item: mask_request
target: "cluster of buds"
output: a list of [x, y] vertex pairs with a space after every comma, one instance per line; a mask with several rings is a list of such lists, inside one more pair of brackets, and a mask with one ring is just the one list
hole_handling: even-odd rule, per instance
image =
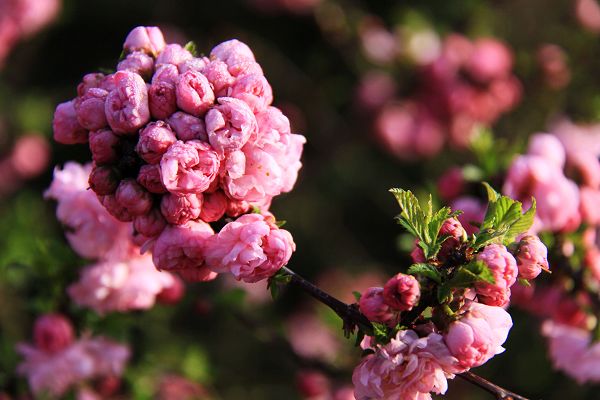
[[[521, 94], [521, 85], [512, 73], [513, 57], [506, 45], [493, 38], [481, 38], [473, 41], [457, 34], [452, 34], [443, 41], [439, 55], [432, 61], [420, 67], [421, 84], [411, 98], [399, 102], [390, 97], [380, 109], [375, 121], [375, 131], [379, 139], [388, 151], [402, 159], [413, 159], [417, 157], [432, 157], [441, 151], [446, 142], [458, 148], [465, 148], [469, 143], [477, 125], [491, 125], [503, 114], [509, 111], [519, 102]], [[380, 75], [372, 76], [377, 82], [363, 82], [362, 93], [369, 99], [376, 95], [367, 95], [368, 85], [377, 91], [384, 79]]]
[[[520, 203], [498, 194], [489, 188], [490, 202], [481, 234], [469, 236], [449, 208], [445, 208], [434, 214], [423, 212], [412, 193], [393, 189], [403, 211], [398, 217], [399, 222], [415, 235], [417, 245], [411, 255], [415, 263], [404, 273], [400, 273], [388, 280], [383, 287], [371, 287], [362, 294], [358, 304], [360, 311], [373, 323], [373, 333], [363, 339], [361, 347], [369, 353], [356, 368], [353, 375], [356, 399], [362, 400], [377, 398], [431, 398], [430, 392], [444, 393], [447, 387], [447, 380], [474, 367], [480, 366], [504, 350], [502, 346], [512, 326], [512, 319], [504, 309], [509, 304], [512, 287], [519, 278], [525, 280], [533, 279], [544, 269], [548, 269], [547, 250], [538, 238], [530, 235], [514, 241], [533, 221], [533, 211], [522, 214]], [[507, 214], [505, 206], [514, 210]]]
[[[250, 48], [238, 40], [223, 42], [212, 49], [209, 57], [196, 57], [194, 45], [166, 44], [159, 27], [136, 27], [126, 38], [122, 57], [114, 74], [93, 73], [86, 75], [78, 86], [76, 98], [57, 106], [53, 123], [55, 140], [64, 144], [88, 143], [94, 161], [88, 184], [108, 212], [118, 220], [133, 224], [133, 241], [144, 250], [152, 249], [154, 265], [161, 270], [177, 271], [187, 279], [198, 281], [213, 280], [218, 272], [231, 271], [238, 280], [255, 281], [270, 276], [288, 261], [295, 246], [289, 232], [279, 229], [273, 216], [267, 212], [273, 197], [291, 190], [297, 178], [305, 137], [291, 133], [289, 120], [272, 103], [272, 90]], [[261, 213], [251, 216], [243, 216], [215, 234], [210, 224], [228, 217], [236, 217], [258, 209]]]
[[34, 344], [22, 343], [17, 346], [17, 350], [25, 358], [18, 368], [18, 372], [28, 378], [30, 388], [35, 396], [50, 395], [57, 398], [61, 397], [72, 387], [94, 379], [113, 379], [121, 376], [130, 355], [128, 347], [113, 342], [103, 337], [96, 337], [84, 336], [76, 340], [73, 327], [70, 321], [60, 314], [45, 314], [36, 320], [34, 328]]

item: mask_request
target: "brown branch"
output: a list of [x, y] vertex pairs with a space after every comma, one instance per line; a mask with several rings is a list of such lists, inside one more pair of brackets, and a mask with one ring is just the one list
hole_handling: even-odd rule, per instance
[[[344, 329], [347, 334], [352, 331], [357, 327], [368, 335], [373, 333], [373, 326], [366, 316], [361, 313], [356, 304], [347, 304], [334, 297], [285, 266], [281, 269], [291, 277], [290, 283], [298, 287], [320, 302], [332, 309], [344, 322]], [[524, 397], [503, 388], [469, 371], [457, 375], [467, 381], [487, 391], [499, 400], [529, 400]]]

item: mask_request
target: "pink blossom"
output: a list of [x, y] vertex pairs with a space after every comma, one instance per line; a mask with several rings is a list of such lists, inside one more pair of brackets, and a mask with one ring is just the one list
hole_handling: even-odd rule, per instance
[[54, 114], [53, 123], [54, 140], [63, 144], [69, 144], [86, 143], [88, 139], [88, 133], [80, 124], [78, 120], [74, 104], [74, 100], [72, 100], [58, 105]]
[[272, 217], [258, 214], [246, 214], [224, 226], [219, 233], [208, 239], [206, 245], [206, 264], [212, 270], [219, 273], [228, 271], [232, 273], [236, 279], [251, 283], [270, 277], [288, 262], [295, 247], [291, 234], [287, 231], [279, 228], [275, 225]]
[[182, 269], [174, 271], [182, 278], [188, 282], [207, 282], [215, 279], [219, 275], [212, 271], [205, 265], [198, 268]]
[[273, 95], [271, 87], [266, 79], [263, 75], [251, 74], [238, 78], [229, 91], [228, 96], [242, 100], [248, 104], [254, 113], [265, 111], [272, 102], [273, 100]]
[[386, 302], [384, 294], [384, 288], [378, 287], [370, 287], [362, 295], [359, 302], [359, 306], [360, 312], [366, 316], [370, 320], [374, 322], [389, 324], [390, 326], [394, 326], [397, 321], [397, 316], [393, 309]]
[[37, 396], [47, 393], [53, 396], [60, 397], [66, 393], [68, 389], [78, 383], [100, 377], [113, 375], [120, 376], [123, 372], [125, 365], [129, 358], [130, 352], [126, 346], [118, 344], [101, 337], [84, 337], [58, 352], [50, 353], [36, 347], [23, 343], [17, 344], [17, 352], [21, 354], [24, 359], [19, 365], [17, 370], [19, 374], [27, 377], [31, 391]]
[[176, 85], [179, 77], [179, 71], [176, 65], [170, 64], [164, 64], [157, 66], [156, 70], [152, 78], [151, 83], [154, 84], [161, 82], [168, 83], [174, 86]]
[[206, 128], [210, 143], [219, 154], [229, 153], [229, 152], [240, 149], [257, 130], [257, 121], [252, 111], [246, 103], [238, 99], [227, 97], [218, 98], [218, 105], [208, 111], [205, 118]]
[[74, 340], [74, 332], [73, 327], [70, 322], [63, 316], [59, 314], [46, 314], [37, 318], [34, 327], [34, 340], [36, 347], [42, 351], [49, 353], [55, 353], [64, 349], [70, 345]]
[[160, 166], [157, 164], [152, 165], [150, 164], [144, 164], [140, 169], [139, 173], [137, 177], [137, 182], [141, 185], [147, 190], [151, 193], [159, 194], [166, 193], [167, 191], [162, 182], [160, 174]]
[[169, 117], [177, 111], [177, 100], [175, 86], [169, 82], [159, 81], [151, 84], [148, 90], [149, 111], [154, 119], [165, 119]]
[[150, 113], [148, 105], [148, 94], [146, 85], [141, 76], [136, 73], [129, 71], [119, 71], [114, 74], [115, 87], [109, 94], [106, 100], [105, 107], [106, 116], [109, 124], [114, 132], [118, 134], [133, 134], [150, 120]]
[[117, 66], [117, 70], [120, 71], [128, 70], [135, 73], [139, 74], [142, 78], [148, 79], [152, 76], [154, 69], [154, 59], [150, 56], [142, 52], [132, 52], [126, 56], [126, 58], [119, 62]]
[[216, 192], [204, 195], [204, 201], [201, 212], [200, 217], [203, 221], [208, 222], [214, 222], [220, 220], [226, 212], [227, 208], [228, 201], [226, 195], [221, 191], [216, 191]]
[[84, 96], [87, 91], [92, 88], [101, 88], [107, 91], [110, 91], [104, 84], [107, 77], [101, 73], [88, 73], [83, 77], [81, 82], [78, 84], [77, 89], [78, 96]]
[[242, 61], [255, 61], [254, 55], [251, 49], [244, 43], [235, 39], [232, 39], [221, 43], [213, 48], [210, 53], [211, 60], [216, 58], [224, 62], [229, 65], [232, 65]]
[[596, 281], [600, 282], [600, 250], [597, 246], [593, 246], [587, 249], [586, 249], [583, 262], [592, 275]]
[[161, 211], [157, 208], [152, 208], [147, 214], [136, 216], [133, 221], [133, 226], [135, 231], [147, 237], [154, 237], [158, 236], [167, 225], [166, 219], [162, 216]]
[[396, 91], [396, 83], [389, 73], [376, 70], [368, 72], [362, 76], [358, 86], [355, 92], [355, 100], [357, 104], [356, 108], [361, 112], [365, 111], [370, 112], [375, 111], [382, 107], [393, 98]]
[[178, 71], [182, 74], [189, 70], [193, 70], [199, 72], [203, 72], [204, 68], [205, 68], [211, 60], [206, 57], [195, 57], [182, 63], [178, 65]]
[[522, 238], [518, 244], [518, 245], [515, 255], [519, 272], [519, 277], [530, 280], [535, 278], [540, 274], [542, 269], [548, 271], [549, 269], [546, 246], [541, 242], [537, 236], [528, 235]]
[[139, 132], [139, 139], [135, 149], [143, 160], [150, 164], [155, 164], [159, 163], [163, 155], [176, 140], [175, 135], [168, 124], [163, 121], [156, 121], [148, 124]]
[[502, 43], [495, 39], [489, 38], [483, 38], [475, 41], [473, 49], [466, 67], [473, 77], [482, 82], [486, 82], [491, 80], [509, 74], [512, 67], [513, 58], [509, 49]]
[[201, 71], [206, 77], [212, 86], [216, 97], [221, 97], [226, 96], [228, 90], [236, 80], [229, 72], [227, 64], [220, 60], [216, 59], [210, 61]]
[[209, 82], [206, 77], [199, 72], [194, 70], [189, 70], [179, 76], [176, 87], [176, 92], [177, 104], [180, 109], [194, 116], [203, 116], [213, 104], [215, 100], [214, 94]]
[[437, 257], [443, 260], [450, 256], [454, 250], [460, 246], [460, 244], [466, 240], [467, 236], [466, 232], [457, 218], [449, 218], [444, 221], [437, 236], [449, 236], [443, 243]]
[[159, 27], [144, 27], [140, 26], [133, 29], [128, 35], [125, 40], [123, 47], [127, 52], [139, 51], [143, 51], [153, 56], [155, 56], [161, 52], [162, 52], [166, 45], [162, 32]]
[[339, 336], [334, 333], [326, 324], [321, 321], [316, 313], [305, 311], [292, 314], [285, 322], [285, 327], [286, 335], [295, 353], [304, 358], [320, 360], [326, 362], [334, 362], [342, 348], [342, 344]]
[[355, 368], [352, 378], [355, 389], [356, 400], [383, 399], [423, 400], [431, 399], [430, 392], [444, 394], [447, 389], [447, 379], [453, 379], [457, 361], [450, 353], [443, 341], [442, 336], [436, 333], [432, 333], [420, 339], [415, 332], [411, 330], [398, 331], [396, 336], [386, 346], [379, 345], [374, 349], [375, 353], [364, 357], [360, 364]]
[[556, 90], [560, 89], [568, 85], [571, 79], [571, 72], [568, 65], [568, 58], [566, 53], [560, 46], [553, 44], [543, 44], [538, 48], [536, 56], [539, 65], [544, 75], [544, 80], [547, 86]]
[[296, 375], [296, 384], [300, 393], [304, 398], [317, 399], [326, 398], [330, 391], [330, 383], [328, 378], [321, 372], [314, 370], [301, 370]]
[[164, 47], [162, 52], [157, 56], [156, 61], [156, 68], [162, 64], [172, 64], [178, 66], [183, 63], [189, 60], [193, 59], [193, 55], [187, 50], [178, 44], [169, 44]]
[[468, 235], [472, 234], [479, 231], [478, 226], [471, 224], [473, 223], [477, 224], [482, 222], [486, 211], [486, 205], [476, 198], [467, 196], [458, 198], [452, 202], [451, 207], [454, 210], [459, 210], [463, 212], [457, 217], [463, 227]]
[[193, 140], [199, 140], [204, 142], [208, 142], [208, 137], [206, 131], [205, 124], [203, 120], [186, 113], [179, 111], [171, 115], [167, 120], [172, 129], [176, 132], [177, 139], [184, 141]]
[[178, 194], [183, 194], [200, 193], [206, 191], [218, 174], [220, 162], [217, 153], [213, 151], [209, 144], [196, 140], [192, 140], [186, 142], [178, 141], [173, 144], [163, 156], [160, 162], [162, 180], [164, 185], [171, 193]]
[[403, 311], [411, 310], [418, 302], [420, 297], [420, 289], [418, 281], [412, 276], [399, 273], [390, 279], [384, 286], [383, 295], [385, 303], [396, 310]]
[[207, 398], [206, 390], [199, 384], [181, 376], [173, 375], [167, 375], [160, 380], [158, 392], [155, 398], [157, 400], [197, 400]]
[[171, 225], [166, 227], [158, 238], [154, 246], [152, 258], [157, 269], [172, 270], [197, 269], [201, 268], [204, 264], [207, 251], [210, 246], [206, 241], [214, 235], [213, 229], [207, 223], [200, 221], [190, 221], [182, 225]]
[[98, 198], [109, 214], [118, 220], [122, 222], [129, 222], [133, 220], [133, 215], [125, 208], [117, 202], [114, 195], [98, 195]]
[[163, 304], [172, 305], [178, 303], [183, 297], [185, 293], [185, 285], [182, 280], [175, 275], [172, 275], [174, 279], [173, 284], [167, 287], [163, 288], [156, 298], [157, 302]]
[[442, 176], [438, 179], [437, 183], [437, 187], [439, 194], [442, 199], [446, 201], [450, 201], [458, 197], [462, 193], [465, 188], [465, 180], [462, 169], [458, 167], [453, 167], [444, 172]]
[[32, 178], [42, 173], [47, 167], [50, 157], [50, 146], [47, 139], [37, 134], [30, 133], [19, 137], [16, 141], [10, 155], [10, 162], [16, 173], [22, 178]]
[[600, 190], [587, 187], [581, 187], [580, 190], [580, 208], [582, 219], [586, 222], [591, 225], [600, 225]]
[[102, 164], [115, 163], [118, 159], [118, 149], [120, 142], [118, 137], [111, 131], [107, 129], [95, 131], [89, 133], [89, 147], [92, 154], [92, 159], [98, 164]]
[[477, 260], [485, 263], [492, 273], [494, 277], [495, 283], [493, 284], [485, 282], [477, 282], [475, 286], [479, 300], [483, 303], [488, 305], [501, 307], [508, 304], [510, 296], [510, 287], [515, 283], [518, 272], [516, 260], [507, 250], [503, 245], [497, 244], [490, 244], [483, 249], [477, 256]]
[[369, 60], [377, 64], [389, 64], [396, 56], [400, 48], [398, 38], [392, 33], [377, 19], [373, 17], [366, 17], [361, 22], [359, 26], [359, 34], [362, 47], [362, 51]]
[[591, 32], [600, 33], [600, 7], [596, 1], [592, 0], [575, 0], [575, 12], [578, 22], [586, 29]]
[[115, 198], [118, 204], [126, 210], [130, 214], [134, 216], [146, 214], [152, 207], [152, 196], [140, 185], [134, 179], [125, 179], [120, 182], [115, 194]]
[[109, 92], [100, 88], [90, 88], [82, 96], [75, 99], [74, 104], [79, 124], [86, 130], [96, 130], [104, 128], [107, 126], [107, 121], [105, 113], [105, 102]]
[[575, 379], [581, 384], [588, 382], [600, 382], [600, 343], [596, 342], [592, 342], [591, 333], [587, 330], [573, 327], [548, 320], [542, 326], [542, 334], [547, 337], [550, 357], [555, 368], [564, 372]]
[[446, 344], [452, 355], [458, 359], [460, 367], [465, 370], [482, 365], [495, 355], [504, 351], [502, 345], [505, 341], [512, 326], [512, 320], [509, 314], [500, 307], [489, 306], [474, 302], [469, 305], [467, 312], [458, 320], [451, 324], [444, 338]]
[[110, 260], [86, 267], [83, 271], [79, 280], [68, 288], [69, 295], [74, 302], [80, 306], [90, 308], [101, 315], [110, 312], [123, 312], [134, 310], [150, 309], [154, 306], [157, 296], [165, 289], [175, 284], [175, 279], [170, 273], [157, 271], [154, 266], [150, 254], [131, 258], [120, 261], [114, 261]]
[[561, 169], [565, 166], [566, 153], [565, 150], [559, 139], [555, 135], [540, 133], [532, 135], [529, 140], [529, 144], [527, 154], [540, 156], [547, 160]]
[[50, 187], [45, 193], [45, 197], [58, 200], [57, 217], [67, 227], [66, 236], [74, 250], [83, 257], [90, 258], [101, 258], [110, 253], [116, 252], [121, 254], [130, 252], [132, 246], [128, 239], [129, 227], [125, 224], [121, 223], [111, 216], [98, 200], [93, 192], [88, 190], [87, 178], [90, 171], [91, 165], [82, 166], [73, 162], [67, 162], [62, 170], [56, 168], [54, 172], [54, 178]]
[[191, 220], [197, 219], [200, 215], [203, 202], [203, 194], [192, 194], [182, 195], [169, 194], [162, 196], [160, 207], [161, 213], [170, 224], [181, 225], [186, 223]]

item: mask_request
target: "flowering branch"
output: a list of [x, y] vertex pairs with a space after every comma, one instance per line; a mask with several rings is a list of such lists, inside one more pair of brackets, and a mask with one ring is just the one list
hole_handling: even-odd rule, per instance
[[[287, 267], [282, 267], [282, 272], [289, 277], [289, 283], [298, 287], [320, 302], [332, 309], [343, 321], [344, 325], [344, 330], [347, 335], [353, 331], [357, 327], [368, 335], [372, 333], [374, 329], [371, 323], [367, 317], [361, 313], [356, 304], [347, 304], [334, 297], [299, 275]], [[487, 391], [493, 395], [499, 400], [529, 400], [524, 397], [503, 388], [469, 371], [457, 375], [467, 381]]]

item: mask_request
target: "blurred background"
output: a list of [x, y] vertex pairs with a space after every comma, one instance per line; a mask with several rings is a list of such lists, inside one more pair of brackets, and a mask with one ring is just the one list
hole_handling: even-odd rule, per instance
[[[87, 145], [65, 146], [52, 142], [52, 117], [56, 104], [76, 96], [76, 86], [85, 73], [115, 68], [126, 34], [137, 25], [159, 25], [169, 41], [183, 44], [193, 39], [202, 55], [224, 40], [236, 38], [250, 45], [274, 90], [275, 102], [291, 119], [293, 130], [307, 137], [300, 178], [293, 192], [276, 198], [271, 209], [293, 235], [298, 248], [288, 266], [348, 303], [353, 301], [352, 292], [383, 284], [389, 276], [408, 267], [410, 245], [393, 219], [399, 208], [387, 190], [392, 187], [409, 188], [421, 196], [432, 191], [440, 203], [436, 182], [452, 165], [473, 165], [473, 177], [491, 177], [509, 163], [512, 155], [523, 150], [531, 133], [548, 130], [565, 119], [588, 124], [600, 121], [600, 7], [595, 0], [466, 0], [462, 1], [242, 0], [221, 2], [149, 0], [28, 0], [15, 15], [16, 0], [0, 0], [0, 392], [18, 398], [28, 392], [26, 381], [14, 372], [20, 359], [14, 349], [17, 342], [30, 341], [33, 321], [42, 313], [56, 311], [70, 316], [79, 332], [88, 331], [131, 344], [133, 355], [115, 398], [170, 398], [158, 394], [166, 378], [183, 379], [193, 398], [236, 399], [307, 399], [326, 390], [337, 399], [347, 399], [352, 370], [361, 356], [353, 341], [344, 339], [340, 321], [332, 312], [308, 300], [306, 295], [289, 289], [274, 303], [263, 284], [248, 288], [224, 278], [207, 283], [188, 285], [184, 299], [176, 306], [157, 305], [149, 311], [100, 315], [72, 304], [64, 291], [86, 263], [71, 250], [55, 217], [55, 204], [42, 197], [51, 180], [53, 167], [73, 158], [82, 162], [90, 158]], [[474, 372], [525, 396], [538, 399], [597, 399], [600, 386], [582, 386], [552, 369], [535, 320], [513, 309], [514, 324], [504, 352]], [[443, 69], [464, 46], [481, 46], [492, 39], [490, 66]], [[450, 382], [448, 399], [487, 399], [488, 394], [457, 379]]]

